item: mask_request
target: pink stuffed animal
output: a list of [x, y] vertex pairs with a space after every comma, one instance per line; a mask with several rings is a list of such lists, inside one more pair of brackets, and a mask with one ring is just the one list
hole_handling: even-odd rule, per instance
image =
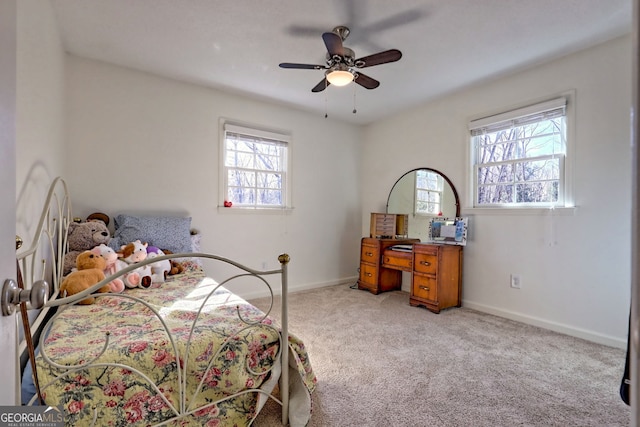
[[[117, 253], [119, 258], [116, 262], [116, 269], [119, 271], [131, 265], [145, 260], [147, 256], [146, 246], [149, 244], [145, 243], [144, 244], [139, 240], [134, 241], [134, 242], [121, 246], [121, 248]], [[148, 288], [151, 284], [151, 269], [149, 265], [144, 265], [124, 275], [123, 280], [126, 287], [131, 288], [139, 287]]]
[[[101, 255], [106, 261], [106, 266], [104, 272], [105, 276], [108, 277], [116, 273], [117, 271], [116, 267], [116, 263], [118, 258], [118, 254], [111, 248], [104, 244], [99, 244], [101, 245], [95, 247], [90, 251], [97, 255]], [[123, 280], [119, 278], [116, 278], [109, 283], [111, 291], [109, 292], [118, 293], [122, 292], [125, 288]]]

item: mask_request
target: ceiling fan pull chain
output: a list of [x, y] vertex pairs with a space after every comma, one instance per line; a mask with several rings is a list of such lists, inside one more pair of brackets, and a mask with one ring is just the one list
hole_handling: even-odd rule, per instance
[[[326, 119], [328, 116], [328, 91], [325, 90], [324, 93], [325, 95], [325, 113], [324, 118]], [[327, 85], [326, 80], [325, 78], [325, 88], [326, 90]]]
[[356, 87], [355, 85], [351, 85], [353, 86], [353, 109], [352, 113], [355, 114], [356, 114], [357, 110], [356, 109]]

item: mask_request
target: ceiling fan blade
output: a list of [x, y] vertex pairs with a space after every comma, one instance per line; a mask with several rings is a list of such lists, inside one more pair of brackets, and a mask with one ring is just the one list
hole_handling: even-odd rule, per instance
[[356, 67], [363, 68], [397, 61], [402, 58], [402, 53], [396, 49], [392, 49], [385, 51], [374, 54], [361, 58], [360, 58], [355, 61]]
[[377, 88], [380, 84], [380, 82], [368, 76], [358, 72], [355, 77], [354, 81], [358, 84], [367, 89], [373, 89]]
[[330, 85], [329, 81], [325, 78], [317, 84], [311, 91], [315, 93], [323, 91], [324, 89]]
[[410, 9], [396, 14], [383, 19], [377, 22], [368, 25], [363, 28], [363, 32], [372, 33], [377, 33], [392, 28], [408, 24], [422, 18], [423, 12], [419, 9]]
[[331, 56], [337, 55], [341, 56], [345, 56], [345, 52], [342, 43], [342, 39], [338, 34], [331, 32], [326, 32], [322, 34], [323, 40], [328, 51]]
[[305, 26], [299, 25], [292, 25], [288, 27], [287, 31], [290, 35], [298, 37], [300, 36], [309, 37], [317, 37], [317, 35], [322, 33], [322, 32], [326, 31], [326, 27]]
[[315, 70], [326, 69], [327, 67], [323, 65], [306, 64], [292, 63], [281, 63], [278, 65], [282, 68], [289, 69], [311, 69]]

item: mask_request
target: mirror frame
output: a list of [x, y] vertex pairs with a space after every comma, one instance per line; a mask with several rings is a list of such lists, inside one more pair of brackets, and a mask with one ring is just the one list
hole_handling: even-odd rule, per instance
[[460, 203], [458, 194], [456, 188], [448, 177], [443, 173], [435, 169], [426, 167], [421, 167], [419, 168], [415, 168], [405, 173], [397, 179], [389, 192], [386, 205], [386, 212], [388, 212], [389, 206], [390, 197], [395, 187], [402, 178], [411, 173], [415, 172], [419, 170], [427, 170], [439, 174], [448, 183], [452, 190], [455, 200], [455, 208], [456, 212], [455, 216], [460, 218]]

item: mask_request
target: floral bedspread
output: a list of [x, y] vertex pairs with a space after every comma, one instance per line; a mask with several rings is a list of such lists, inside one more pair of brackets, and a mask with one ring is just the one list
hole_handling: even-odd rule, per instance
[[[66, 307], [55, 320], [37, 357], [39, 381], [47, 405], [62, 405], [66, 412], [66, 425], [88, 425], [93, 424], [107, 426], [151, 425], [165, 422], [169, 425], [243, 426], [251, 424], [267, 397], [253, 390], [260, 389], [269, 394], [276, 386], [279, 373], [280, 342], [277, 326], [259, 310], [222, 287], [211, 293], [218, 285], [199, 269], [172, 277], [156, 289], [131, 289], [120, 295], [106, 295], [98, 297], [94, 305]], [[303, 342], [290, 334], [288, 347], [293, 375], [292, 400], [305, 403], [292, 408], [297, 419], [308, 420], [310, 409], [310, 396], [316, 381]], [[61, 367], [50, 365], [43, 359], [43, 353]], [[147, 306], [127, 296], [143, 299]], [[293, 396], [302, 390], [305, 396]]]

